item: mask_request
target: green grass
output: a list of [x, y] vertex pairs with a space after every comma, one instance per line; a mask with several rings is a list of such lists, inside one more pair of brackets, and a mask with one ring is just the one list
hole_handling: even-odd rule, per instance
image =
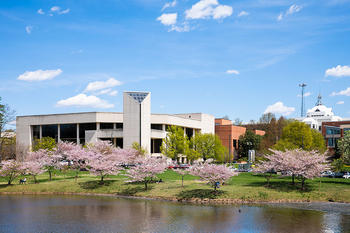
[[299, 180], [296, 185], [292, 185], [290, 177], [278, 177], [276, 176], [271, 179], [270, 186], [266, 186], [266, 179], [262, 176], [249, 173], [243, 173], [230, 179], [226, 184], [220, 187], [217, 192], [213, 192], [211, 187], [196, 177], [188, 175], [184, 177], [184, 188], [181, 187], [181, 176], [173, 171], [167, 171], [158, 177], [164, 181], [161, 183], [153, 183], [149, 185], [149, 190], [145, 191], [143, 184], [136, 184], [126, 183], [127, 178], [123, 175], [113, 176], [106, 178], [104, 183], [100, 185], [99, 178], [91, 175], [87, 172], [81, 172], [77, 181], [74, 178], [74, 172], [69, 171], [65, 174], [56, 171], [52, 181], [48, 181], [48, 174], [43, 174], [38, 177], [39, 184], [34, 184], [30, 176], [27, 177], [27, 184], [23, 185], [18, 185], [19, 179], [15, 180], [13, 185], [7, 185], [4, 179], [0, 177], [0, 193], [9, 192], [31, 192], [40, 193], [44, 192], [65, 193], [63, 192], [109, 194], [164, 198], [171, 199], [204, 198], [215, 198], [234, 199], [238, 201], [248, 201], [252, 202], [271, 201], [325, 201], [346, 202], [350, 203], [350, 179], [323, 178], [306, 181], [306, 190], [301, 191]]

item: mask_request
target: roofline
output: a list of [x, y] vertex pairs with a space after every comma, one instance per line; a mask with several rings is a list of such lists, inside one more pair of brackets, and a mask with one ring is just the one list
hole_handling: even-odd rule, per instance
[[21, 117], [30, 117], [43, 116], [47, 116], [64, 115], [73, 115], [77, 114], [75, 115], [82, 114], [93, 114], [102, 113], [119, 114], [124, 114], [121, 112], [80, 112], [76, 113], [62, 113], [46, 114], [40, 114], [30, 115], [26, 115], [16, 116], [16, 118]]

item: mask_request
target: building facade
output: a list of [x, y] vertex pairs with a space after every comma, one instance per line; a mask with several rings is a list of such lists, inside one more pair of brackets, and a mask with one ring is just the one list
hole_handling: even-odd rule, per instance
[[16, 120], [17, 148], [21, 150], [25, 149], [29, 150], [32, 146], [35, 139], [40, 139], [44, 137], [53, 137], [57, 142], [64, 141], [68, 141], [80, 144], [91, 143], [101, 140], [109, 140], [116, 146], [123, 148], [130, 148], [134, 141], [138, 143], [150, 153], [160, 153], [160, 147], [162, 143], [162, 139], [166, 137], [168, 126], [175, 125], [183, 128], [188, 137], [192, 137], [197, 133], [215, 133], [215, 119], [212, 115], [200, 113], [174, 114], [151, 114], [151, 92], [124, 92], [123, 97], [123, 113], [113, 112], [91, 112], [59, 114], [23, 116], [18, 116]]
[[345, 132], [350, 131], [350, 120], [346, 120], [342, 121], [322, 122], [322, 135], [324, 136], [326, 145], [329, 150], [332, 151], [336, 148], [338, 139], [342, 138], [344, 136]]
[[324, 122], [337, 121], [341, 121], [342, 119], [341, 117], [337, 116], [335, 116], [331, 108], [326, 107], [322, 102], [322, 97], [323, 96], [319, 95], [316, 102], [315, 106], [307, 111], [307, 116], [304, 118], [298, 118], [296, 119], [305, 123], [311, 127], [309, 128], [315, 129], [321, 132], [322, 128], [322, 123]]
[[[244, 135], [246, 131], [245, 127], [233, 125], [231, 120], [230, 120], [219, 118], [220, 119], [215, 119], [215, 132], [218, 136], [220, 139], [222, 143], [228, 150], [230, 157], [235, 158], [239, 157], [238, 156], [239, 140], [240, 136]], [[254, 130], [254, 133], [261, 136], [265, 135], [265, 131], [259, 130]]]

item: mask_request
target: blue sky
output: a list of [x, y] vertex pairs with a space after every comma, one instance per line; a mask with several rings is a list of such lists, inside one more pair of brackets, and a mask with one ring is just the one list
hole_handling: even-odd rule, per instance
[[350, 0], [310, 0], [306, 1], [272, 0], [105, 0], [60, 0], [24, 1], [0, 0], [0, 97], [21, 115], [90, 111], [122, 111], [122, 91], [136, 90], [152, 92], [152, 113], [204, 112], [219, 117], [227, 115], [232, 119], [239, 118], [245, 121], [256, 120], [267, 110], [289, 117], [300, 116], [300, 92], [299, 83], [306, 82], [306, 109], [315, 105], [317, 95], [321, 93], [325, 104], [333, 109], [336, 115], [346, 118], [350, 118]]

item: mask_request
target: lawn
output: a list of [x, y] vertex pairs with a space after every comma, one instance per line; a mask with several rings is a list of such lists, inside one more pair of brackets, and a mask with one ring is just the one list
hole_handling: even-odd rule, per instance
[[58, 171], [54, 174], [52, 182], [48, 180], [48, 174], [43, 174], [38, 177], [39, 184], [34, 184], [31, 177], [27, 176], [27, 184], [23, 185], [19, 185], [19, 180], [13, 181], [14, 185], [8, 185], [4, 179], [0, 177], [0, 193], [21, 192], [26, 193], [87, 193], [110, 194], [161, 198], [170, 199], [207, 198], [226, 199], [233, 199], [239, 202], [253, 202], [302, 201], [324, 201], [345, 202], [350, 203], [350, 179], [323, 178], [306, 181], [306, 190], [301, 191], [299, 181], [293, 186], [289, 177], [275, 177], [271, 180], [269, 188], [266, 184], [266, 179], [262, 176], [249, 173], [242, 173], [232, 178], [224, 185], [220, 187], [218, 192], [213, 192], [211, 187], [196, 177], [188, 175], [184, 177], [184, 188], [181, 187], [181, 176], [173, 171], [169, 170], [158, 176], [164, 182], [158, 183], [153, 183], [149, 185], [149, 190], [144, 190], [144, 184], [124, 182], [128, 179], [122, 175], [116, 176], [110, 176], [101, 184], [98, 177], [93, 176], [86, 172], [81, 172], [77, 181], [74, 178], [74, 172], [68, 172], [64, 174]]

